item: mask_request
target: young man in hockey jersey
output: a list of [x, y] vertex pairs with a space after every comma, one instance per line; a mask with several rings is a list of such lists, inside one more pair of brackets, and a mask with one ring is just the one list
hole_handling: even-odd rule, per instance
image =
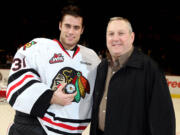
[[9, 103], [16, 111], [14, 122], [9, 131], [8, 135], [57, 135], [61, 134], [76, 135], [80, 135], [90, 122], [91, 116], [92, 96], [96, 71], [96, 66], [99, 64], [100, 60], [96, 53], [93, 50], [77, 44], [83, 31], [83, 19], [78, 7], [74, 6], [67, 6], [62, 11], [62, 17], [59, 26], [60, 31], [61, 31], [59, 40], [53, 40], [42, 38], [37, 38], [28, 43], [18, 50], [14, 58], [9, 77], [6, 97]]

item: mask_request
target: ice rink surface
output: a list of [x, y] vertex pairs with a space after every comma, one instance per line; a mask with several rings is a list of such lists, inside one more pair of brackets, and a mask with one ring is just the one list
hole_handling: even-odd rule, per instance
[[[0, 106], [0, 135], [7, 135], [8, 129], [8, 128], [13, 122], [14, 114], [15, 114], [13, 109], [6, 103], [2, 103], [1, 101]], [[180, 98], [173, 98], [173, 102], [175, 110], [176, 120], [176, 135], [180, 135]], [[87, 128], [83, 133], [83, 135], [89, 135], [89, 127], [87, 127]]]

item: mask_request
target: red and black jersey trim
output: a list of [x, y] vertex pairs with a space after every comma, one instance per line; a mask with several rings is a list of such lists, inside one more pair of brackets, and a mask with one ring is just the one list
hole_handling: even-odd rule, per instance
[[[32, 74], [34, 74], [39, 77], [41, 77], [40, 76], [37, 71], [36, 71], [33, 69], [24, 69], [17, 72], [9, 77], [8, 84], [9, 84], [20, 77], [26, 73], [31, 72], [31, 74], [26, 74], [22, 79], [18, 81], [13, 85], [11, 86], [7, 92], [6, 97], [7, 98], [8, 98], [10, 94], [14, 89], [23, 84], [24, 81], [29, 78], [32, 78], [32, 79], [28, 81], [25, 85], [21, 87], [15, 92], [12, 95], [9, 102], [10, 105], [13, 106], [16, 100], [25, 90], [31, 86], [36, 83], [42, 83], [39, 80], [33, 79], [35, 76]], [[49, 90], [47, 89], [38, 99], [33, 106], [30, 113], [32, 115], [40, 117], [44, 117], [43, 116], [47, 109], [50, 105], [50, 101], [52, 97], [53, 93], [53, 91], [49, 89]]]
[[9, 102], [10, 105], [13, 106], [18, 96], [21, 95], [22, 91], [23, 92], [29, 87], [35, 83], [40, 82], [36, 80], [32, 80], [30, 81], [18, 90], [14, 93], [13, 94]]
[[[24, 73], [31, 72], [37, 75], [38, 76], [40, 75], [33, 69], [23, 69], [25, 70], [21, 70], [10, 76], [8, 80], [8, 85], [13, 81], [15, 80], [24, 74]], [[34, 78], [35, 77], [31, 74], [26, 74], [23, 78], [10, 87], [6, 94], [6, 98], [8, 98], [10, 94], [14, 89], [22, 84], [26, 79], [30, 78]]]
[[60, 134], [67, 135], [81, 135], [81, 133], [70, 133], [62, 131], [55, 129], [52, 128], [48, 126], [45, 127], [50, 131]]
[[19, 71], [10, 76], [8, 80], [8, 85], [13, 81], [20, 77], [22, 75], [27, 72], [31, 72], [35, 74], [39, 77], [40, 77], [40, 76], [36, 70], [32, 69], [23, 69]]
[[49, 116], [53, 117], [53, 120], [60, 121], [60, 122], [64, 122], [77, 123], [88, 123], [92, 120], [90, 119], [79, 120], [73, 119], [69, 119], [57, 117], [55, 117], [55, 114], [51, 112], [46, 112]]
[[[62, 50], [70, 57], [71, 57], [64, 47], [63, 47], [62, 43], [58, 40], [54, 39], [54, 41], [56, 41], [59, 45]], [[72, 57], [73, 59], [80, 50], [80, 49], [77, 45], [72, 49], [70, 49], [74, 51], [73, 57]]]
[[[60, 134], [71, 135], [71, 134], [74, 135], [81, 135], [78, 133], [72, 133], [72, 131], [82, 131], [86, 129], [88, 124], [90, 123], [91, 119], [85, 119], [83, 120], [79, 119], [81, 120], [73, 119], [69, 119], [57, 117], [55, 117], [55, 114], [51, 112], [46, 112], [46, 115], [42, 118], [41, 119], [46, 122], [51, 124], [52, 125], [53, 125], [60, 128], [67, 130], [65, 131], [63, 131], [59, 129], [55, 129], [46, 125], [46, 126], [48, 129], [49, 130], [56, 133]], [[79, 125], [80, 126], [73, 126], [73, 122], [75, 125], [75, 123]], [[67, 132], [68, 129], [69, 132]]]

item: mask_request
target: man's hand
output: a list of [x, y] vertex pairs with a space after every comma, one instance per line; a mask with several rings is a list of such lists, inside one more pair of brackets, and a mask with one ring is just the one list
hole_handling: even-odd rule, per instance
[[63, 84], [59, 86], [59, 87], [54, 93], [51, 100], [51, 104], [58, 104], [62, 106], [68, 105], [71, 104], [74, 99], [75, 95], [76, 97], [77, 91], [75, 93], [71, 94], [65, 94], [63, 90], [63, 89], [66, 85], [66, 83], [63, 83]]

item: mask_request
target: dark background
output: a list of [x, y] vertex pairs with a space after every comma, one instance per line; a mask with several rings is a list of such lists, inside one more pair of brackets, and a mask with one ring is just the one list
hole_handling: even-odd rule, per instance
[[74, 0], [52, 0], [47, 2], [41, 1], [12, 2], [10, 1], [2, 2], [5, 4], [1, 4], [1, 34], [2, 40], [0, 48], [1, 52], [1, 59], [8, 53], [14, 55], [18, 47], [23, 45], [28, 42], [34, 38], [39, 37], [44, 37], [53, 39], [55, 38], [59, 39], [59, 31], [58, 27], [59, 15], [62, 8], [63, 7], [68, 4], [75, 4], [79, 5], [82, 9], [85, 16], [85, 30], [83, 35], [82, 35], [80, 43], [84, 43], [88, 46], [96, 51], [97, 53], [102, 50], [106, 49], [105, 35], [107, 23], [110, 17], [119, 16], [125, 17], [129, 19], [132, 24], [135, 34], [135, 41], [134, 45], [141, 48], [143, 52], [149, 55], [156, 61], [157, 61], [162, 68], [167, 74], [180, 75], [180, 66], [179, 62], [180, 54], [180, 9], [177, 2], [171, 1], [148, 1], [142, 2], [120, 1], [116, 0], [100, 1]]

